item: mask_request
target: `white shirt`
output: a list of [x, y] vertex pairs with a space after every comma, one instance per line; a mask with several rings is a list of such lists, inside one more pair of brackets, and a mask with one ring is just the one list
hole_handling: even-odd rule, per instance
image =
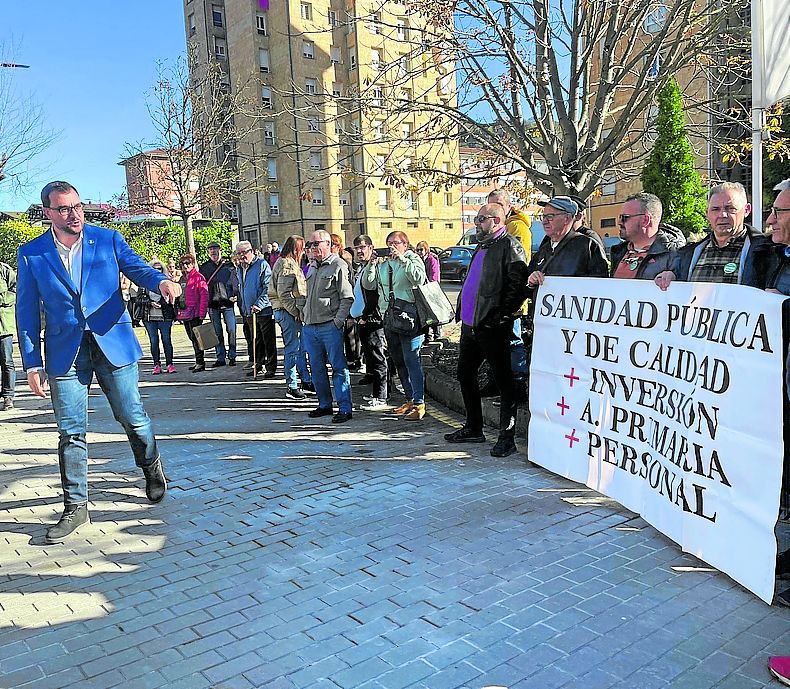
[[82, 233], [71, 247], [67, 247], [60, 242], [55, 234], [53, 229], [52, 234], [57, 252], [67, 272], [71, 278], [78, 292], [81, 288], [83, 233]]

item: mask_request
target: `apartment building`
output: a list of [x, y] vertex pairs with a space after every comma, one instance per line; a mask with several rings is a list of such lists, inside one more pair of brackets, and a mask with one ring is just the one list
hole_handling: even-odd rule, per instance
[[[408, 105], [415, 101], [454, 104], [455, 84], [422, 37], [425, 26], [402, 0], [372, 0], [373, 4], [347, 0], [185, 0], [184, 7], [187, 40], [196, 44], [201, 59], [222, 62], [230, 89], [248, 89], [271, 114], [254, 133], [237, 142], [234, 154], [252, 162], [239, 187], [238, 211], [240, 235], [256, 244], [322, 229], [342, 235], [348, 245], [358, 233], [370, 234], [378, 247], [384, 245], [386, 235], [394, 229], [406, 231], [413, 242], [424, 239], [435, 245], [451, 245], [461, 233], [459, 185], [449, 180], [460, 170], [457, 141], [419, 136], [428, 118]], [[415, 167], [435, 169], [447, 175], [443, 183], [410, 174]]]

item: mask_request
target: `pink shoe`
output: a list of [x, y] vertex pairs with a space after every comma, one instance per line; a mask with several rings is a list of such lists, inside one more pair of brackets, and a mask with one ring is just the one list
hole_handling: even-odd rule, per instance
[[166, 369], [168, 374], [171, 374], [176, 372], [176, 368], [173, 364], [169, 364]]
[[152, 372], [153, 375], [157, 375], [162, 373], [162, 369], [160, 365], [157, 365], [153, 367]]
[[775, 656], [769, 658], [768, 665], [770, 671], [775, 678], [784, 685], [790, 686], [790, 656]]

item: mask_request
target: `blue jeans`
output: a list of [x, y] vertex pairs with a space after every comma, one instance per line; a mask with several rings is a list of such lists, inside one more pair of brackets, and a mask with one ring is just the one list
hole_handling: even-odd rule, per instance
[[13, 335], [0, 336], [0, 368], [2, 376], [1, 381], [0, 397], [5, 398], [14, 398], [16, 377], [15, 366], [13, 356]]
[[352, 409], [352, 403], [350, 383], [350, 376], [344, 351], [344, 341], [343, 330], [337, 328], [333, 321], [315, 325], [304, 325], [303, 329], [304, 345], [310, 360], [313, 381], [318, 399], [319, 407], [324, 408], [332, 408], [332, 395], [326, 368], [327, 360], [332, 367], [333, 373], [332, 378], [339, 411], [345, 413], [350, 413]]
[[302, 325], [286, 309], [275, 309], [273, 313], [274, 319], [280, 326], [284, 347], [284, 373], [288, 388], [297, 388], [297, 370], [302, 383], [312, 383], [310, 372], [308, 368], [302, 337]]
[[164, 352], [166, 365], [173, 364], [173, 348], [171, 334], [173, 321], [169, 320], [163, 321], [151, 321], [145, 320], [144, 324], [149, 340], [150, 349], [155, 367], [161, 365], [160, 342], [160, 336]]
[[406, 398], [417, 404], [424, 404], [424, 375], [420, 359], [420, 351], [423, 340], [423, 334], [415, 337], [410, 337], [385, 328], [385, 334], [390, 355], [396, 367]]
[[102, 390], [106, 396], [115, 418], [123, 427], [127, 435], [137, 466], [143, 468], [151, 465], [160, 459], [151, 422], [143, 407], [138, 388], [138, 367], [136, 362], [120, 367], [113, 366], [100, 349], [91, 333], [85, 332], [74, 363], [67, 374], [49, 379], [53, 409], [59, 432], [58, 455], [65, 505], [78, 505], [86, 503], [88, 498], [87, 481], [88, 451], [86, 438], [88, 421], [88, 395], [94, 372]]
[[236, 316], [233, 306], [225, 308], [210, 308], [209, 311], [210, 320], [219, 341], [215, 349], [216, 361], [225, 361], [226, 357], [225, 339], [223, 331], [223, 319], [227, 331], [228, 345], [227, 358], [231, 360], [235, 360], [237, 355], [236, 342]]

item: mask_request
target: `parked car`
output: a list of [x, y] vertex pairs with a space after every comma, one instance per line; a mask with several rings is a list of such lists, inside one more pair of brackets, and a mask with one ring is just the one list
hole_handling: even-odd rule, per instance
[[453, 279], [463, 281], [466, 277], [474, 249], [473, 247], [463, 246], [454, 246], [444, 250], [439, 256], [441, 279]]

